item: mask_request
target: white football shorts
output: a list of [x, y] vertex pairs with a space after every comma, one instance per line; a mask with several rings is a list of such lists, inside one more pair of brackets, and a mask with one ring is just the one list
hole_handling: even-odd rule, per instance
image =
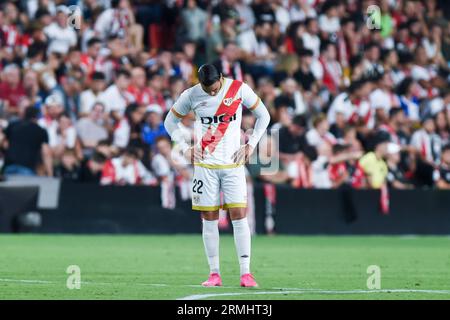
[[[244, 166], [228, 168], [208, 168], [207, 165], [203, 166], [195, 165], [192, 186], [192, 209], [200, 211], [215, 211], [221, 208], [225, 209], [232, 208], [247, 208], [247, 196], [245, 170]], [[221, 200], [221, 191], [223, 196]]]

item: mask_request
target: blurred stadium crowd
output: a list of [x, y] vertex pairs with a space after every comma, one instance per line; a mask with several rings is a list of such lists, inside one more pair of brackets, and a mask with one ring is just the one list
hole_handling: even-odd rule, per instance
[[[120, 0], [17, 0], [1, 1], [0, 22], [0, 155], [3, 175], [41, 175], [73, 180], [106, 184], [156, 184], [166, 181], [168, 190], [177, 184], [187, 198], [192, 169], [186, 160], [171, 157], [172, 146], [163, 126], [164, 116], [183, 90], [196, 83], [196, 69], [205, 62], [214, 63], [224, 76], [246, 81], [259, 95], [271, 112], [270, 136], [263, 141], [264, 156], [247, 167], [252, 180], [274, 183], [286, 183], [298, 188], [378, 188], [387, 184], [395, 188], [433, 187], [450, 189], [450, 48], [449, 1], [429, 0], [420, 1], [294, 0], [230, 0], [216, 1], [194, 0], [138, 1]], [[267, 160], [280, 157], [280, 170], [270, 175], [260, 174]], [[195, 118], [191, 114], [181, 121], [187, 137], [191, 136]], [[244, 130], [252, 127], [255, 120], [250, 112], [244, 111], [242, 126]]]

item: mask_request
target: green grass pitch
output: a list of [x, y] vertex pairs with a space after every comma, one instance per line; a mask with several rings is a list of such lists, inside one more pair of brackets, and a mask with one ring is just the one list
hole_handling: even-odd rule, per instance
[[[0, 299], [178, 299], [185, 298], [208, 299], [434, 299], [450, 299], [450, 237], [359, 237], [254, 236], [253, 241], [252, 269], [260, 286], [256, 289], [239, 288], [238, 264], [232, 236], [220, 236], [221, 270], [224, 286], [219, 288], [204, 288], [198, 285], [207, 278], [208, 270], [201, 235], [144, 236], [14, 235], [1, 235], [0, 240]], [[378, 265], [381, 269], [381, 290], [368, 290], [367, 285], [367, 268], [371, 265]], [[69, 265], [78, 265], [81, 270], [81, 288], [69, 290], [66, 285], [68, 275], [65, 271]]]

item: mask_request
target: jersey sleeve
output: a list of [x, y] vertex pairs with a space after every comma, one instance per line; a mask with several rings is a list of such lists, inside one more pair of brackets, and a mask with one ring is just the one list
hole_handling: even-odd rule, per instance
[[259, 104], [260, 100], [259, 98], [253, 90], [245, 83], [243, 83], [242, 86], [241, 96], [243, 105], [249, 109], [249, 110], [253, 110], [257, 108]]
[[183, 117], [189, 113], [191, 109], [191, 101], [189, 95], [189, 91], [185, 90], [179, 97], [177, 100], [174, 104], [171, 110], [178, 118]]

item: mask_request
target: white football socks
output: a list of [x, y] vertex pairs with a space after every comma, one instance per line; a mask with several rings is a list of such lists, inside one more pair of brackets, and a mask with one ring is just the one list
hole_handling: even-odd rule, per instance
[[203, 219], [203, 223], [202, 234], [205, 250], [205, 251], [210, 269], [210, 273], [219, 273], [219, 237], [218, 220], [213, 220], [211, 221]]
[[235, 244], [239, 262], [240, 266], [240, 272], [241, 276], [246, 273], [250, 273], [250, 262], [251, 240], [251, 235], [249, 225], [246, 217], [238, 220], [232, 220], [234, 237]]

